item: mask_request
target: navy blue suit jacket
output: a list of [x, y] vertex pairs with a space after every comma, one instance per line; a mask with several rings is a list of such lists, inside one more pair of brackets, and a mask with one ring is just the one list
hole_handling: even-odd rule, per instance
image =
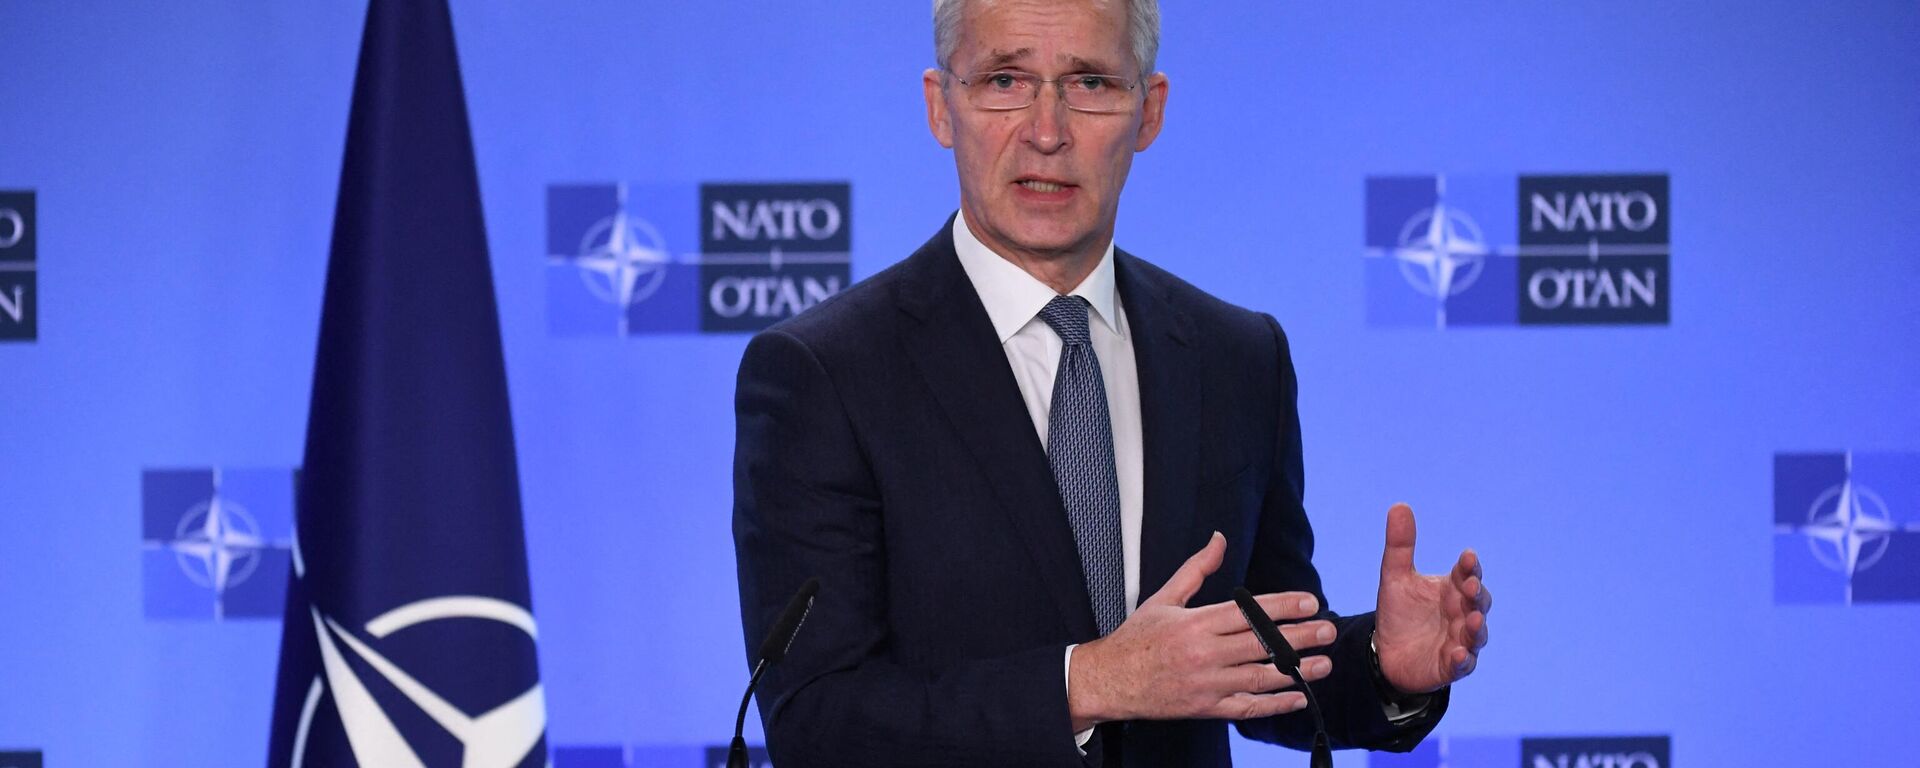
[[[821, 578], [821, 594], [786, 658], [764, 678], [758, 693], [770, 756], [779, 768], [879, 766], [1229, 766], [1226, 724], [1214, 719], [1103, 724], [1082, 758], [1071, 736], [1062, 661], [1065, 646], [1098, 637], [1075, 546], [1049, 465], [995, 332], [943, 228], [911, 257], [751, 340], [738, 373], [733, 522], [743, 620], [749, 657], [790, 595], [809, 577]], [[1226, 560], [1189, 605], [1223, 602], [1242, 583], [1256, 593], [1297, 590], [1324, 596], [1311, 559], [1313, 536], [1301, 503], [1303, 474], [1292, 365], [1285, 335], [1272, 317], [1231, 306], [1134, 256], [1116, 250], [1116, 278], [1135, 348], [1143, 422], [1144, 504], [1139, 560], [1141, 596], [1151, 595], [1217, 529], [1228, 537]], [[1395, 728], [1386, 719], [1370, 672], [1371, 613], [1337, 618], [1333, 675], [1315, 687], [1336, 746], [1408, 750], [1436, 723], [1446, 701], [1443, 693], [1415, 723]], [[1248, 737], [1304, 748], [1311, 740], [1311, 720], [1297, 713], [1235, 724]]]

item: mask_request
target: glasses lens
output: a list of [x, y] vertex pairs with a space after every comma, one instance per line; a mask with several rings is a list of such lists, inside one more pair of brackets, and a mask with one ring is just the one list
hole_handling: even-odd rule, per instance
[[968, 82], [968, 89], [972, 100], [977, 107], [988, 109], [1019, 109], [1034, 102], [1037, 84], [1031, 76], [1008, 72], [989, 72], [975, 75]]
[[1069, 107], [1080, 110], [1099, 112], [1121, 111], [1127, 105], [1129, 93], [1125, 83], [1117, 77], [1102, 75], [1074, 75], [1062, 81], [1065, 100]]

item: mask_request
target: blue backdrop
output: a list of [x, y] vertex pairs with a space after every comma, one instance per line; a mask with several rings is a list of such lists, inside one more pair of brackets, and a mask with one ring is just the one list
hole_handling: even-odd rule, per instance
[[[1920, 6], [1910, 2], [1220, 3], [1168, 5], [1160, 66], [1173, 78], [1166, 132], [1136, 163], [1120, 216], [1119, 243], [1235, 303], [1273, 313], [1291, 333], [1300, 380], [1311, 510], [1332, 607], [1370, 608], [1387, 505], [1405, 499], [1420, 516], [1420, 565], [1438, 570], [1466, 545], [1480, 550], [1499, 601], [1486, 654], [1437, 733], [1465, 746], [1540, 736], [1670, 736], [1675, 765], [1901, 765], [1920, 663], [1920, 602], [1853, 600], [1794, 574], [1819, 541], [1792, 524], [1803, 503], [1775, 493], [1796, 453], [1833, 453], [1884, 469], [1855, 519], [1920, 524], [1920, 478], [1899, 454], [1920, 451], [1920, 315], [1910, 297], [1920, 278]], [[363, 3], [25, 3], [0, 2], [0, 190], [34, 192], [36, 338], [0, 344], [0, 750], [43, 750], [47, 766], [256, 764], [265, 754], [278, 621], [237, 616], [168, 617], [153, 601], [179, 574], [155, 566], [144, 485], [158, 469], [291, 470], [301, 456], [324, 269]], [[472, 1], [453, 4], [499, 297], [553, 745], [627, 745], [637, 764], [669, 764], [724, 740], [744, 670], [729, 528], [732, 382], [745, 334], [562, 335], [550, 329], [548, 190], [557, 184], [850, 183], [852, 278], [875, 273], [919, 245], [957, 204], [953, 164], [926, 131], [918, 73], [933, 60], [926, 2], [524, 2]], [[1369, 325], [1364, 222], [1370, 176], [1665, 173], [1670, 181], [1670, 322], [1636, 326], [1385, 328]], [[1897, 533], [1860, 537], [1885, 573], [1913, 573], [1914, 541]], [[1300, 755], [1242, 743], [1235, 756], [1244, 765], [1305, 765]]]

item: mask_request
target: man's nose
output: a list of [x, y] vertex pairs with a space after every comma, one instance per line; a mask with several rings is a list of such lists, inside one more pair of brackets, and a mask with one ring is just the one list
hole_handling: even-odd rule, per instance
[[1026, 109], [1025, 141], [1039, 151], [1046, 154], [1057, 152], [1068, 144], [1070, 139], [1067, 128], [1068, 110], [1057, 85], [1049, 83], [1043, 83], [1034, 103]]

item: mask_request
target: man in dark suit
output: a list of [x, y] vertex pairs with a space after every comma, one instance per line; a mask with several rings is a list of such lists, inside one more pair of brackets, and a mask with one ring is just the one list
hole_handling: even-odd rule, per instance
[[1227, 596], [1245, 584], [1299, 650], [1336, 746], [1408, 750], [1440, 719], [1451, 683], [1473, 671], [1491, 602], [1471, 551], [1444, 577], [1413, 571], [1414, 518], [1403, 505], [1390, 510], [1377, 612], [1341, 618], [1325, 608], [1305, 513], [1294, 373], [1285, 335], [1271, 317], [1230, 306], [1111, 244], [1118, 199], [1134, 153], [1148, 148], [1162, 126], [1168, 78], [1152, 69], [1159, 21], [1153, 0], [939, 0], [934, 14], [940, 65], [923, 76], [930, 128], [960, 169], [961, 211], [908, 259], [752, 340], [738, 374], [734, 521], [743, 615], [750, 655], [787, 598], [809, 576], [823, 582], [816, 606], [785, 661], [764, 679], [759, 695], [771, 756], [779, 766], [1227, 766], [1227, 720], [1248, 737], [1304, 748], [1313, 735], [1303, 696], [1273, 667]]

